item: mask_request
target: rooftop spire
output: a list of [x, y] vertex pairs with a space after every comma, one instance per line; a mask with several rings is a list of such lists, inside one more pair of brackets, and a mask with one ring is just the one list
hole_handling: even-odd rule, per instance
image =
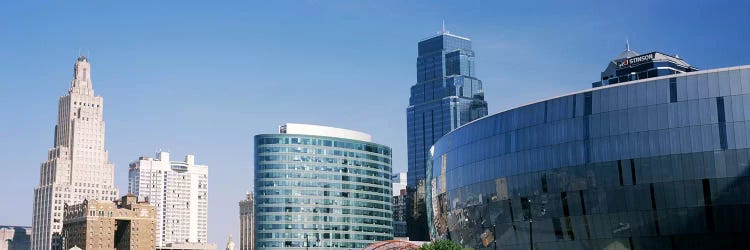
[[630, 51], [629, 40], [630, 39], [626, 38], [626, 44], [625, 51]]
[[443, 18], [442, 23], [442, 27], [440, 32], [438, 32], [439, 35], [450, 34], [448, 30], [446, 30], [445, 26], [445, 22]]
[[629, 41], [628, 37], [626, 37], [625, 48], [625, 50], [616, 56], [613, 60], [619, 60], [640, 55], [636, 52], [631, 50], [630, 48]]

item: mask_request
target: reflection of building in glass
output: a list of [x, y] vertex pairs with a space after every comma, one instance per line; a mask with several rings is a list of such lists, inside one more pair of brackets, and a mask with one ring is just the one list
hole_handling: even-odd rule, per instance
[[750, 190], [750, 65], [676, 74], [631, 81], [590, 89], [512, 109], [474, 121], [444, 136], [435, 143], [429, 171], [428, 201], [431, 205], [432, 232], [436, 237], [449, 238], [464, 245], [479, 248], [529, 248], [530, 244], [539, 249], [604, 249], [614, 247], [634, 249], [725, 249], [750, 244]]
[[83, 249], [118, 249], [151, 250], [156, 248], [156, 208], [144, 202], [138, 202], [136, 195], [128, 195], [114, 202], [108, 201], [86, 200], [82, 203], [69, 206], [65, 204], [64, 216], [63, 235], [66, 247], [79, 247]]
[[23, 250], [30, 249], [31, 227], [9, 226], [0, 226], [0, 250]]
[[360, 249], [373, 242], [392, 239], [391, 148], [373, 142], [370, 135], [356, 131], [322, 126], [289, 123], [280, 127], [278, 134], [263, 134], [255, 136], [255, 197], [256, 249], [330, 249], [335, 248]]
[[407, 110], [408, 177], [408, 233], [411, 240], [425, 240], [429, 239], [427, 232], [427, 220], [425, 214], [424, 196], [417, 191], [420, 182], [424, 182], [426, 174], [426, 164], [429, 158], [429, 149], [441, 136], [458, 127], [480, 117], [487, 115], [487, 104], [484, 100], [484, 94], [481, 81], [476, 77], [474, 61], [475, 55], [471, 45], [471, 39], [451, 34], [444, 29], [440, 34], [418, 42], [417, 75], [417, 83], [411, 87], [411, 93]]

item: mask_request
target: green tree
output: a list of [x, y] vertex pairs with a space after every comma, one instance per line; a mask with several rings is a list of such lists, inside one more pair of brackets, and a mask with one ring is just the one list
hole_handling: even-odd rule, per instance
[[457, 243], [447, 239], [440, 239], [442, 240], [438, 240], [431, 243], [427, 243], [423, 245], [418, 249], [420, 250], [471, 250], [471, 248], [464, 248], [462, 247], [458, 244]]

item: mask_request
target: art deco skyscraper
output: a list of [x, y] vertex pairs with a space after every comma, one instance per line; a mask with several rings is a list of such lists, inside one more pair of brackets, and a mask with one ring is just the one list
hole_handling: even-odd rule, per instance
[[34, 190], [34, 199], [32, 225], [32, 250], [47, 250], [51, 248], [52, 234], [62, 232], [64, 207], [66, 203], [70, 205], [81, 203], [84, 199], [95, 200], [114, 201], [118, 196], [118, 192], [114, 186], [114, 166], [108, 159], [108, 153], [105, 149], [105, 124], [103, 120], [103, 98], [95, 95], [92, 85], [90, 63], [86, 57], [80, 56], [75, 63], [73, 78], [68, 94], [59, 98], [57, 124], [55, 128], [53, 148], [48, 151], [48, 160], [41, 165], [40, 172], [39, 186]]
[[471, 39], [451, 34], [444, 29], [437, 35], [419, 42], [418, 47], [417, 70], [417, 83], [411, 87], [411, 94], [407, 111], [408, 169], [407, 191], [408, 195], [407, 204], [409, 211], [407, 215], [408, 234], [411, 240], [429, 240], [427, 233], [427, 221], [425, 215], [424, 194], [426, 167], [429, 156], [429, 150], [435, 141], [452, 130], [473, 120], [487, 115], [487, 104], [484, 100], [484, 94], [481, 81], [475, 75], [474, 59], [475, 55], [471, 47]]

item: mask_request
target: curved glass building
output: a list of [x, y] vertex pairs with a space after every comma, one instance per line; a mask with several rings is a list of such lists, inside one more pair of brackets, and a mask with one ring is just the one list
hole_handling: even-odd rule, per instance
[[750, 245], [750, 83], [750, 65], [727, 68], [681, 73], [607, 85], [522, 106], [480, 119], [454, 130], [437, 141], [431, 150], [432, 160], [428, 167], [428, 201], [432, 237], [449, 238], [464, 245], [482, 249], [719, 249]]
[[280, 127], [279, 134], [263, 134], [255, 136], [255, 195], [256, 249], [300, 249], [363, 248], [374, 242], [393, 239], [391, 200], [391, 151], [389, 147], [371, 142], [371, 136], [360, 132], [329, 127], [301, 124], [287, 124]]

